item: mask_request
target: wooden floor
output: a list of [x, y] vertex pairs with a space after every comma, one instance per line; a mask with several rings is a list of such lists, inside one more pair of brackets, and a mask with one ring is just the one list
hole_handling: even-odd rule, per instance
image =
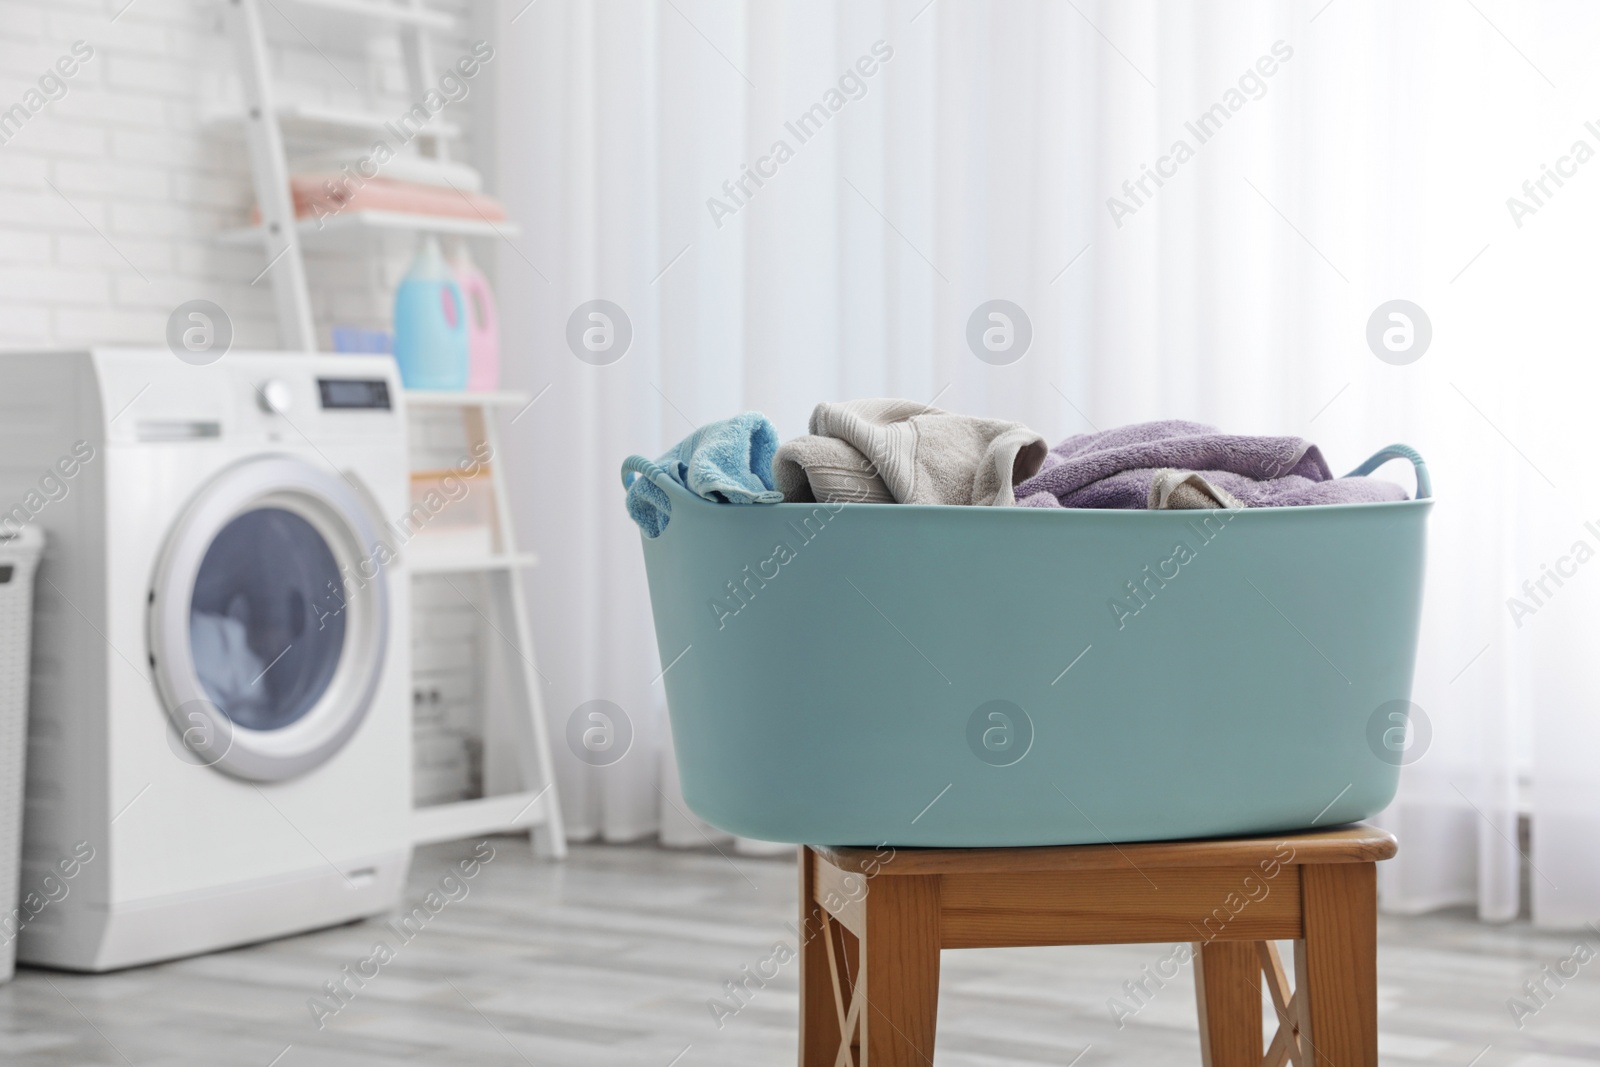
[[[0, 991], [0, 1065], [208, 1065], [375, 1067], [385, 1064], [687, 1067], [789, 1065], [796, 1059], [796, 962], [775, 945], [793, 946], [796, 876], [793, 861], [661, 851], [652, 847], [578, 847], [564, 866], [535, 863], [521, 840], [496, 838], [497, 853], [462, 899], [445, 908], [319, 1029], [306, 1002], [345, 966], [369, 957], [381, 927], [363, 923], [206, 957], [93, 978], [26, 969]], [[1379, 965], [1382, 1062], [1488, 1067], [1600, 1064], [1600, 958], [1587, 962], [1518, 1030], [1506, 1003], [1541, 966], [1571, 956], [1575, 938], [1438, 917], [1381, 920]], [[945, 952], [937, 1058], [940, 1067], [1008, 1065], [1198, 1065], [1192, 977], [1186, 966], [1118, 1028], [1106, 1003], [1171, 951], [1163, 946]], [[408, 902], [417, 902], [473, 844], [424, 848], [414, 861]], [[746, 968], [777, 976], [737, 1002], [723, 988]], [[720, 1021], [707, 1002], [723, 1002]]]

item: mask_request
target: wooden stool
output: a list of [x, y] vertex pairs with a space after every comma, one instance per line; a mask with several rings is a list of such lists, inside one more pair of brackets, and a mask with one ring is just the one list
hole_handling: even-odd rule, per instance
[[[1377, 1067], [1375, 863], [1397, 853], [1396, 840], [1384, 830], [1360, 826], [1266, 838], [1026, 848], [924, 849], [801, 847], [801, 1067], [925, 1067], [933, 1063], [941, 949], [1010, 946], [1191, 942], [1205, 1067]], [[1261, 984], [1264, 975], [1279, 1022], [1277, 1035], [1263, 1051]], [[1272, 940], [1295, 940], [1293, 991]]]

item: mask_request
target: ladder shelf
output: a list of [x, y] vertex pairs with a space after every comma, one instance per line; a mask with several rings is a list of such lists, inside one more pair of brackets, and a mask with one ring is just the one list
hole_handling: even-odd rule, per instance
[[[538, 855], [558, 860], [566, 855], [564, 827], [535, 659], [522, 574], [537, 558], [517, 548], [501, 454], [496, 411], [513, 419], [533, 401], [510, 390], [479, 393], [405, 390], [404, 409], [460, 409], [469, 442], [486, 450], [493, 513], [490, 550], [410, 545], [402, 560], [415, 579], [481, 573], [489, 594], [485, 621], [499, 638], [496, 700], [485, 689], [485, 734], [503, 728], [515, 763], [517, 786], [493, 795], [417, 808], [413, 815], [413, 842], [420, 844], [492, 833], [528, 831]], [[259, 0], [223, 0], [236, 51], [244, 108], [213, 123], [220, 129], [243, 127], [261, 223], [218, 235], [221, 242], [259, 246], [271, 284], [281, 349], [314, 353], [318, 346], [301, 240], [324, 233], [425, 232], [468, 237], [506, 237], [519, 232], [512, 221], [380, 211], [349, 211], [320, 220], [295, 216], [284, 131], [333, 139], [348, 133], [352, 152], [365, 147], [356, 142], [382, 123], [376, 112], [280, 102], [270, 62]], [[321, 10], [371, 29], [398, 33], [404, 56], [404, 76], [410, 98], [419, 99], [442, 71], [435, 66], [429, 32], [456, 30], [458, 20], [417, 0], [281, 0], [301, 8]], [[460, 132], [453, 123], [442, 122], [419, 133], [417, 143], [429, 163], [450, 167], [450, 141]]]

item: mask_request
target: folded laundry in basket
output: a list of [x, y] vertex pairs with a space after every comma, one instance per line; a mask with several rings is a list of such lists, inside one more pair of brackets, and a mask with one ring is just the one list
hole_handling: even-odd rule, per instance
[[1172, 420], [1144, 423], [1070, 437], [1052, 448], [1041, 472], [1016, 488], [1017, 501], [1021, 506], [1124, 509], [1153, 509], [1292, 506], [1406, 500], [1406, 492], [1395, 484], [1367, 477], [1335, 478], [1318, 448], [1301, 438], [1228, 435], [1204, 424]]
[[813, 411], [809, 426], [810, 434], [784, 443], [774, 459], [774, 481], [790, 502], [894, 502], [916, 504], [1013, 505], [1015, 484], [1039, 471], [1048, 450], [1044, 438], [1020, 423], [963, 416], [904, 399], [864, 399], [839, 404], [821, 403]]
[[[773, 456], [777, 448], [777, 432], [760, 412], [747, 412], [736, 417], [703, 426], [659, 458], [658, 463], [670, 477], [698, 496], [721, 503], [779, 503], [784, 496], [774, 488], [772, 477]], [[634, 477], [629, 487], [625, 504], [629, 514], [649, 538], [659, 536], [670, 520], [671, 503], [665, 492], [645, 477]]]

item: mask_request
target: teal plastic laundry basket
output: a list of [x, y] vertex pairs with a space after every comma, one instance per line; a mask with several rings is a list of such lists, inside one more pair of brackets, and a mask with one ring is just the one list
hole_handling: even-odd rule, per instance
[[1429, 479], [1419, 455], [1393, 445], [1353, 472], [1362, 477], [1390, 458], [1407, 457], [1416, 465], [1417, 499], [1401, 502], [1216, 511], [1127, 511], [859, 504], [721, 505], [693, 496], [647, 458], [629, 457], [623, 477], [649, 476], [671, 499], [671, 519], [662, 536], [642, 542], [684, 800], [695, 813], [723, 830], [754, 838], [818, 844], [971, 847], [1121, 842], [1274, 832], [1360, 820], [1379, 812], [1394, 797], [1400, 762], [1383, 742], [1409, 699], [1421, 607]]

